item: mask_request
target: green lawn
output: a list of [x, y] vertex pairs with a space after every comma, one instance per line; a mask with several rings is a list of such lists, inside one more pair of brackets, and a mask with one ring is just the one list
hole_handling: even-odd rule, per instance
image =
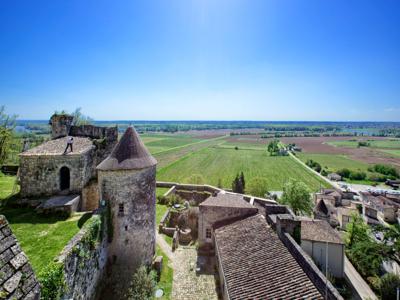
[[36, 273], [39, 274], [61, 251], [72, 237], [79, 231], [78, 222], [83, 213], [77, 214], [67, 219], [54, 216], [45, 216], [36, 214], [34, 210], [30, 208], [4, 208], [0, 210], [0, 214], [5, 215], [9, 223], [23, 250], [27, 255]]
[[156, 287], [156, 289], [162, 289], [164, 292], [164, 296], [159, 299], [164, 299], [166, 300], [171, 299], [172, 286], [173, 280], [173, 271], [172, 267], [168, 258], [164, 253], [158, 245], [156, 248], [156, 255], [159, 256], [163, 256], [163, 267], [159, 282], [158, 283]]
[[[372, 140], [366, 141], [371, 145], [368, 147], [375, 148], [383, 148], [396, 149], [396, 148], [400, 149], [400, 139], [388, 139], [386, 140]], [[349, 140], [345, 141], [331, 141], [327, 143], [327, 144], [338, 147], [357, 148], [358, 146], [358, 140]]]
[[[16, 178], [16, 176], [9, 176], [3, 175], [0, 171], [0, 201], [10, 196], [14, 186]], [[17, 188], [16, 192], [18, 191], [19, 187], [18, 185]]]
[[161, 219], [165, 213], [168, 209], [168, 206], [164, 205], [156, 204], [156, 225], [158, 226], [160, 222]]
[[243, 171], [247, 181], [255, 176], [264, 177], [269, 181], [269, 190], [282, 190], [283, 184], [290, 178], [295, 178], [304, 182], [313, 190], [317, 190], [322, 182], [324, 187], [326, 184], [290, 157], [272, 157], [268, 155], [266, 151], [242, 150], [238, 150], [219, 148], [206, 148], [199, 151], [189, 154], [182, 158], [159, 170], [157, 176], [158, 180], [185, 182], [193, 174], [201, 174], [205, 179], [207, 184], [217, 185], [220, 178], [224, 187], [230, 188], [232, 181], [238, 172]]

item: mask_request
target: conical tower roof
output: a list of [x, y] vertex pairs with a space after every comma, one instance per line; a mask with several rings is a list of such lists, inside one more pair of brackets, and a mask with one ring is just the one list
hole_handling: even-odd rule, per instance
[[141, 169], [153, 166], [157, 164], [156, 160], [149, 152], [141, 140], [136, 130], [132, 127], [128, 127], [120, 140], [114, 148], [109, 156], [97, 166], [97, 170], [122, 170]]

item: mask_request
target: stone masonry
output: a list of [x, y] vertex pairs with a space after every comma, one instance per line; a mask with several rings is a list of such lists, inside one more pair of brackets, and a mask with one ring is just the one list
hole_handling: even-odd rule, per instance
[[35, 275], [26, 255], [21, 249], [16, 239], [11, 230], [7, 221], [4, 216], [0, 215], [0, 299], [17, 299], [36, 300], [40, 298], [40, 287]]

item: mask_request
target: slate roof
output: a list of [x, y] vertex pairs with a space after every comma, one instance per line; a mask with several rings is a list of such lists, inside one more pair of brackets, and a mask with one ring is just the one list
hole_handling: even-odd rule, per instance
[[242, 208], [253, 208], [255, 207], [243, 199], [243, 195], [234, 194], [226, 193], [219, 193], [215, 196], [211, 196], [201, 203], [199, 206], [216, 207]]
[[323, 220], [301, 220], [301, 239], [320, 242], [324, 242], [340, 244], [344, 244], [338, 232], [335, 231], [329, 224], [329, 223]]
[[102, 162], [97, 166], [97, 169], [102, 170], [122, 170], [141, 169], [153, 166], [157, 164], [156, 160], [149, 152], [141, 140], [136, 130], [132, 127], [128, 127], [120, 140], [114, 148], [110, 155]]
[[297, 299], [301, 298], [312, 299], [323, 299], [320, 293], [278, 237], [276, 233], [268, 226], [264, 218], [259, 214], [220, 228], [215, 230], [215, 240], [217, 253], [221, 264], [226, 286], [230, 299]]
[[[21, 156], [45, 156], [49, 155], [50, 156], [63, 155], [67, 144], [67, 137], [63, 137], [45, 142], [38, 146], [24, 152], [19, 155]], [[74, 142], [73, 143], [73, 153], [68, 148], [67, 156], [72, 155], [79, 155], [86, 152], [94, 147], [93, 143], [89, 138], [83, 137], [73, 137]]]

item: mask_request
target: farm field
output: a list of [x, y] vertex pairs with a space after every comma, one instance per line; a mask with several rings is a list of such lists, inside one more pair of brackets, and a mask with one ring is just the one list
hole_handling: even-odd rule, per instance
[[[360, 141], [364, 141], [369, 143], [369, 147], [374, 148], [383, 148], [396, 149], [400, 149], [400, 140], [398, 139], [379, 140], [361, 139], [360, 140]], [[358, 144], [359, 140], [349, 140], [345, 141], [344, 140], [340, 141], [331, 141], [327, 144], [337, 147], [358, 148]]]
[[396, 156], [399, 156], [400, 158], [400, 149], [381, 149], [380, 151]]
[[315, 161], [319, 163], [321, 167], [329, 170], [330, 171], [336, 171], [339, 169], [346, 168], [361, 171], [367, 172], [369, 165], [365, 163], [348, 158], [346, 155], [330, 154], [319, 154], [301, 153], [297, 153], [296, 155], [301, 161], [305, 162], [310, 159]]
[[321, 184], [326, 185], [319, 178], [312, 174], [302, 166], [289, 157], [271, 157], [266, 151], [225, 149], [216, 147], [210, 147], [190, 154], [163, 168], [159, 169], [157, 176], [158, 180], [169, 181], [188, 182], [190, 176], [194, 174], [200, 174], [205, 179], [205, 183], [215, 185], [221, 180], [222, 186], [230, 189], [232, 181], [238, 172], [243, 171], [247, 181], [255, 177], [264, 177], [269, 181], [269, 190], [281, 190], [286, 180], [290, 178], [295, 178], [303, 181], [313, 190], [317, 190]]
[[148, 148], [151, 153], [153, 154], [171, 149], [172, 148], [180, 147], [202, 141], [202, 139], [193, 137], [189, 135], [164, 134], [145, 134], [140, 136], [143, 141]]

